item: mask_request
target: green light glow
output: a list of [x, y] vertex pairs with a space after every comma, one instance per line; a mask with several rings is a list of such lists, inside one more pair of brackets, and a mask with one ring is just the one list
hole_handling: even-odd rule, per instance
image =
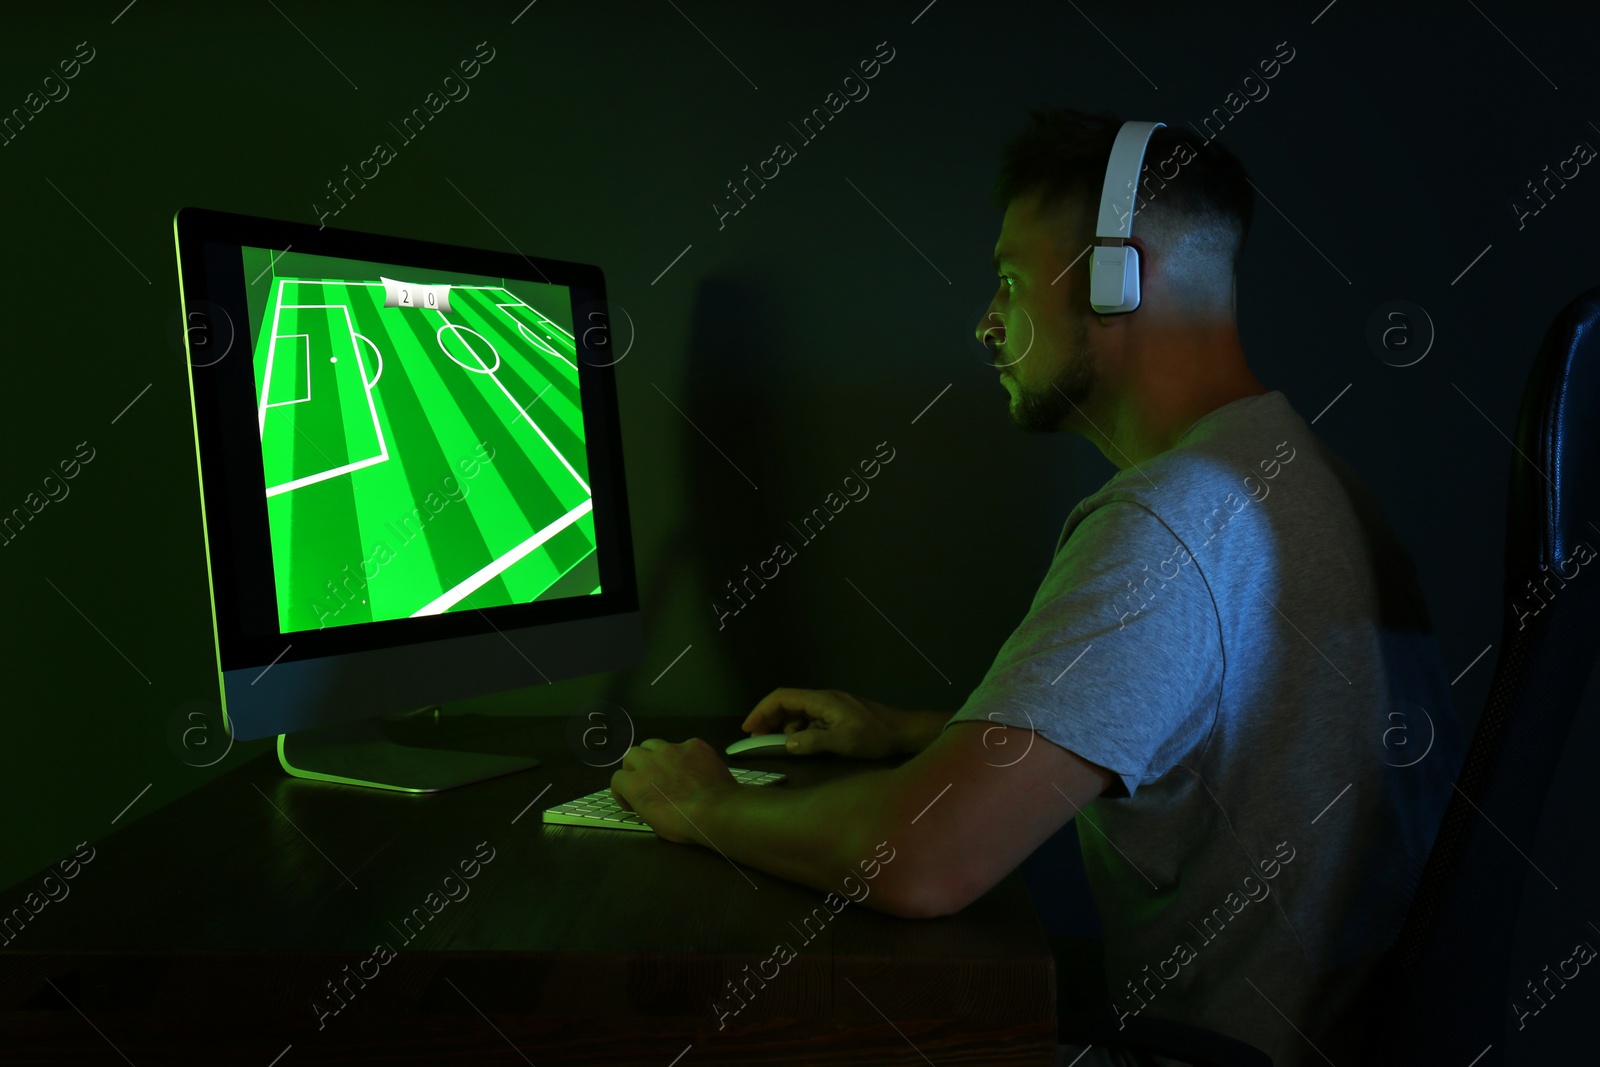
[[[251, 295], [257, 406], [280, 629], [289, 632], [599, 592], [594, 529], [568, 290], [554, 285], [519, 285], [515, 296], [501, 279], [433, 278], [414, 268], [337, 262], [339, 278], [313, 269], [317, 257], [277, 255], [273, 271]], [[424, 285], [449, 284], [448, 309], [386, 306], [382, 276]], [[273, 262], [267, 250], [245, 249], [247, 261]]]

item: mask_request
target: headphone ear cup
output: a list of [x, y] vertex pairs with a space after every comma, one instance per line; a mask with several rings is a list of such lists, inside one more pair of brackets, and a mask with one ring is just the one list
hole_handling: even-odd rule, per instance
[[1132, 249], [1122, 246], [1097, 246], [1090, 252], [1090, 286], [1089, 291], [1091, 307], [1102, 313], [1113, 313], [1121, 307], [1125, 299], [1126, 253]]
[[1123, 311], [1131, 311], [1137, 309], [1141, 301], [1141, 270], [1139, 253], [1136, 247], [1127, 245], [1124, 278], [1124, 291], [1125, 301]]
[[1100, 314], [1119, 314], [1134, 310], [1139, 306], [1140, 276], [1138, 250], [1132, 245], [1095, 247], [1090, 256], [1090, 306]]

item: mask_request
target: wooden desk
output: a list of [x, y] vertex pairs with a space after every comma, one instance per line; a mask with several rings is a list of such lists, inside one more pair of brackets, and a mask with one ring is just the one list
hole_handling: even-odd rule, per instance
[[[0, 953], [0, 1062], [67, 1064], [301, 1065], [335, 1063], [700, 1067], [704, 1065], [1051, 1064], [1055, 1045], [1054, 966], [1049, 944], [1018, 874], [958, 915], [930, 920], [899, 920], [850, 903], [805, 941], [801, 928], [824, 894], [731, 863], [716, 852], [627, 831], [543, 826], [540, 809], [606, 785], [611, 770], [585, 766], [567, 746], [565, 720], [459, 721], [443, 720], [453, 745], [539, 756], [539, 768], [445, 793], [409, 795], [290, 779], [267, 754], [100, 841], [63, 898], [42, 908]], [[789, 773], [788, 789], [880, 766], [828, 757], [776, 758], [734, 763]], [[742, 735], [728, 718], [644, 720], [642, 735], [678, 740], [697, 734], [720, 746]], [[724, 983], [754, 974], [781, 941], [797, 952], [721, 1026], [713, 1002], [732, 1008]], [[0, 894], [6, 915], [40, 882], [35, 876]], [[458, 867], [482, 842], [493, 856], [467, 881]], [[337, 1005], [327, 986], [343, 982], [347, 1005], [337, 1014], [319, 1015]], [[463, 898], [448, 902], [442, 880], [453, 873]], [[374, 958], [379, 941], [393, 947], [392, 959]]]

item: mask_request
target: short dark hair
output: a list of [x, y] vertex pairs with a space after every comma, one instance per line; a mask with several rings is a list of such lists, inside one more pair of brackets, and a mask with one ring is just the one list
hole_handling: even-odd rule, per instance
[[[1030, 112], [1031, 124], [1006, 145], [994, 190], [995, 204], [1003, 211], [1015, 197], [1039, 192], [1043, 208], [1069, 198], [1086, 213], [1086, 225], [1093, 230], [1110, 152], [1122, 120], [1112, 115], [1065, 108], [1039, 107]], [[1187, 129], [1169, 125], [1156, 129], [1149, 138], [1136, 198], [1135, 233], [1146, 203], [1163, 216], [1193, 219], [1210, 216], [1239, 231], [1233, 258], [1233, 271], [1237, 271], [1253, 215], [1254, 189], [1240, 160], [1216, 139], [1205, 141]], [[1158, 166], [1180, 153], [1180, 144], [1187, 147], [1177, 158], [1188, 158], [1169, 179]]]

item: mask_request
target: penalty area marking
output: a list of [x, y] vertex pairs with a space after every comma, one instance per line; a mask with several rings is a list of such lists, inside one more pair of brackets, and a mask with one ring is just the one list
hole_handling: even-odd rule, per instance
[[502, 286], [456, 285], [451, 288], [489, 290], [498, 291], [514, 299], [516, 303], [508, 304], [496, 303], [497, 307], [516, 306], [525, 307], [542, 321], [561, 333], [566, 335], [569, 340], [574, 339], [574, 335], [558, 324]]
[[267, 388], [263, 391], [270, 396], [270, 370], [272, 363], [272, 349], [276, 340], [290, 338], [305, 338], [305, 358], [307, 393], [305, 397], [286, 401], [268, 402], [264, 404], [264, 408], [280, 407], [292, 404], [308, 402], [312, 397], [312, 388], [310, 362], [310, 334], [302, 333], [273, 338], [273, 343], [269, 344]]
[[[578, 368], [558, 352], [546, 341], [536, 335], [528, 325], [506, 312], [507, 316], [516, 327], [520, 335], [538, 350], [561, 361], [571, 368], [576, 372]], [[495, 305], [503, 310], [508, 308], [528, 305], [508, 304]]]
[[[281, 302], [281, 285], [280, 300], [274, 311], [274, 334], [270, 341], [265, 380], [262, 392], [263, 400], [270, 385], [270, 377], [274, 351], [277, 338], [276, 332], [280, 311], [286, 307], [293, 309], [337, 309], [343, 312], [351, 338], [351, 348], [356, 353], [358, 373], [362, 380], [369, 410], [379, 447], [379, 455], [270, 487], [265, 491], [268, 498], [386, 461], [390, 458], [372, 395], [372, 385], [377, 381], [377, 375], [368, 383], [358, 340], [364, 341], [377, 353], [377, 347], [369, 340], [355, 332], [349, 306], [338, 304], [286, 305]], [[261, 432], [264, 440], [264, 425], [265, 405], [261, 409]], [[308, 338], [307, 349], [309, 395], [309, 372], [310, 346]], [[379, 358], [381, 374], [381, 353]]]
[[[470, 372], [483, 374], [496, 384], [506, 398], [519, 413], [524, 421], [533, 429], [551, 452], [587, 494], [593, 495], [590, 487], [567, 459], [550, 440], [522, 406], [517, 403], [507, 388], [491, 369], [473, 371], [458, 360], [445, 349], [447, 357]], [[436, 334], [441, 348], [443, 350], [443, 331], [447, 326], [458, 330], [467, 329], [450, 323], [443, 313], [434, 309], [426, 309], [437, 315], [444, 324]], [[499, 365], [499, 358], [496, 350], [496, 369]], [[490, 348], [495, 351], [491, 343]], [[486, 344], [490, 343], [484, 338]]]

